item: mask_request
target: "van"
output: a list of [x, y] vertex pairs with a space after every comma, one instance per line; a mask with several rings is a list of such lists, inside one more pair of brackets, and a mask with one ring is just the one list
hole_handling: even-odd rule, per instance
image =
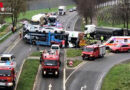
[[114, 46], [118, 44], [126, 44], [130, 45], [130, 36], [113, 36], [107, 40], [104, 44], [108, 50], [111, 46]]

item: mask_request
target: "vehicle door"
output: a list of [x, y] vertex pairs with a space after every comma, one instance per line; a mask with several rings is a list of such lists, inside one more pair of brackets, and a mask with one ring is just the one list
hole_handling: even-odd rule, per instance
[[94, 56], [97, 57], [98, 57], [99, 52], [98, 48], [94, 48]]
[[129, 46], [127, 45], [122, 45], [121, 47], [121, 51], [127, 51]]

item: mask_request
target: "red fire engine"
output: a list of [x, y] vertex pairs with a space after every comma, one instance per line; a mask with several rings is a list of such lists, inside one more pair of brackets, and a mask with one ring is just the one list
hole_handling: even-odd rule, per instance
[[94, 59], [98, 57], [103, 57], [105, 55], [106, 51], [106, 49], [104, 45], [99, 45], [101, 46], [97, 45], [88, 45], [90, 46], [85, 46], [82, 52], [82, 56], [83, 60], [87, 58], [90, 59]]
[[50, 75], [54, 75], [58, 77], [59, 75], [60, 61], [60, 59], [58, 51], [53, 50], [49, 50], [49, 51], [44, 50], [41, 55], [40, 62], [41, 60], [42, 70], [42, 75], [45, 76]]
[[0, 63], [0, 87], [9, 88], [10, 90], [14, 90], [13, 89], [15, 85], [16, 76], [15, 71], [15, 65], [14, 65], [9, 62], [5, 62], [7, 63]]

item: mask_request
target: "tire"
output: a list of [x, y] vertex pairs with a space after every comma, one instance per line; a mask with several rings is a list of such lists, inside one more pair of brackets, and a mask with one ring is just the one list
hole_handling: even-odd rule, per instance
[[128, 53], [130, 53], [130, 49], [128, 49]]
[[35, 31], [38, 33], [38, 30]]
[[43, 31], [43, 33], [46, 33], [46, 31]]
[[82, 57], [83, 60], [85, 60], [85, 57]]
[[54, 33], [58, 33], [56, 30]]
[[118, 49], [116, 52], [115, 50], [115, 53], [119, 53]]

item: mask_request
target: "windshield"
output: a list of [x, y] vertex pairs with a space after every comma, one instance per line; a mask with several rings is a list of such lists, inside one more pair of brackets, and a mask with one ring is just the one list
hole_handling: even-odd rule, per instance
[[91, 48], [84, 48], [83, 52], [84, 51], [87, 52], [91, 52], [95, 49]]
[[53, 45], [52, 49], [58, 49], [58, 47], [54, 47]]
[[11, 70], [0, 70], [0, 76], [11, 76]]
[[59, 9], [59, 11], [63, 11], [63, 9]]
[[55, 23], [56, 22], [56, 18], [48, 18], [49, 22], [51, 23]]
[[9, 61], [9, 57], [1, 57], [1, 61]]
[[85, 27], [85, 30], [88, 30], [88, 27]]
[[58, 64], [59, 63], [55, 60], [44, 60], [44, 65], [49, 66], [57, 66]]
[[117, 45], [115, 46], [117, 47], [121, 47], [121, 45], [119, 44]]
[[39, 22], [35, 22], [31, 21], [31, 24], [34, 25], [39, 25], [40, 23]]

